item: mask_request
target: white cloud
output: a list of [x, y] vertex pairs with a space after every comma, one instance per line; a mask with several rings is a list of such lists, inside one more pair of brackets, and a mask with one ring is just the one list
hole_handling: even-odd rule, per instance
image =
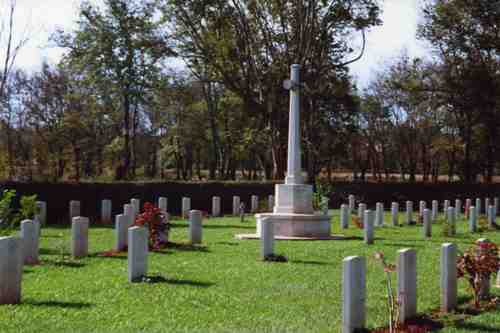
[[397, 56], [405, 49], [410, 56], [425, 56], [426, 52], [422, 45], [417, 41], [416, 37], [419, 9], [417, 0], [385, 0], [384, 3], [382, 17], [383, 25], [376, 27], [367, 33], [367, 42], [366, 51], [363, 58], [350, 66], [352, 72], [362, 86], [372, 77], [373, 73], [380, 69], [388, 60]]
[[[19, 55], [16, 63], [18, 67], [34, 70], [38, 69], [44, 60], [55, 64], [61, 57], [64, 51], [49, 44], [49, 37], [58, 27], [69, 31], [75, 27], [80, 0], [17, 0], [16, 23], [16, 35], [20, 36], [26, 29], [32, 38]], [[424, 48], [420, 46], [415, 37], [417, 25], [418, 13], [417, 0], [384, 0], [384, 10], [382, 15], [383, 25], [372, 29], [367, 35], [367, 49], [363, 58], [350, 66], [352, 72], [362, 86], [369, 80], [373, 73], [388, 59], [396, 57], [405, 47], [410, 55], [421, 56], [425, 54]], [[6, 4], [8, 0], [0, 0]], [[0, 17], [6, 16], [0, 12]], [[100, 0], [93, 0], [94, 4]]]

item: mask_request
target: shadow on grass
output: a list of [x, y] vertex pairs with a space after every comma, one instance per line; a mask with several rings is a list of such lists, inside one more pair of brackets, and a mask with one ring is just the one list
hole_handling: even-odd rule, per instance
[[49, 248], [40, 248], [39, 253], [41, 255], [60, 255], [60, 250]]
[[315, 261], [297, 260], [290, 260], [289, 263], [296, 264], [313, 265], [331, 265], [330, 263], [326, 262]]
[[101, 252], [97, 253], [94, 253], [88, 256], [89, 258], [108, 259], [113, 259], [126, 260], [127, 258], [127, 252], [118, 252], [114, 250], [110, 250], [110, 251]]
[[246, 226], [238, 225], [218, 225], [213, 224], [209, 225], [204, 225], [203, 228], [206, 229], [240, 229], [251, 230], [255, 230], [256, 227], [251, 225]]
[[84, 264], [80, 262], [70, 260], [58, 261], [52, 260], [48, 260], [46, 261], [42, 261], [42, 265], [46, 265], [58, 267], [74, 268], [78, 268], [85, 267], [85, 264]]
[[[181, 251], [186, 251], [205, 252], [210, 252], [210, 251], [207, 247], [203, 246], [195, 245], [188, 243], [177, 243], [169, 242], [167, 245], [167, 249], [173, 249]], [[169, 252], [164, 252], [165, 254]]]
[[24, 300], [22, 301], [22, 305], [38, 306], [43, 307], [57, 307], [67, 309], [78, 309], [89, 308], [93, 306], [93, 304], [80, 302], [74, 302], [52, 301], [36, 301], [28, 299], [29, 300]]
[[223, 242], [217, 242], [214, 244], [221, 245], [236, 246], [237, 246], [241, 245], [239, 243], [229, 242], [221, 241]]
[[425, 246], [421, 245], [417, 245], [410, 242], [408, 243], [385, 243], [382, 245], [386, 246], [391, 247], [410, 248], [422, 248]]
[[487, 326], [483, 324], [474, 323], [466, 322], [459, 322], [455, 324], [455, 328], [465, 329], [469, 332], [493, 332], [497, 333], [500, 332], [500, 325], [494, 326]]
[[189, 280], [179, 280], [170, 278], [166, 278], [160, 275], [155, 275], [153, 276], [147, 276], [142, 278], [142, 282], [150, 284], [162, 284], [162, 283], [174, 285], [187, 286], [195, 287], [200, 288], [207, 288], [212, 286], [216, 284], [209, 282], [208, 282]]

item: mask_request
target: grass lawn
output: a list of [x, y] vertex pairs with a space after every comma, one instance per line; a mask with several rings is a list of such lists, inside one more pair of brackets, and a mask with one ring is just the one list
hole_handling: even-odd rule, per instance
[[[154, 277], [150, 283], [131, 284], [127, 282], [127, 264], [126, 255], [119, 257], [97, 257], [97, 253], [111, 249], [114, 243], [114, 234], [111, 228], [91, 228], [89, 237], [91, 254], [89, 258], [65, 265], [58, 265], [60, 244], [69, 246], [69, 229], [44, 228], [41, 243], [42, 265], [34, 267], [25, 267], [23, 278], [23, 303], [19, 306], [0, 306], [0, 332], [265, 332], [339, 332], [341, 321], [341, 263], [344, 256], [359, 255], [369, 257], [367, 277], [367, 323], [370, 328], [386, 325], [387, 317], [384, 274], [378, 262], [371, 259], [375, 251], [382, 251], [393, 263], [398, 249], [411, 247], [417, 249], [418, 275], [418, 312], [439, 308], [439, 259], [441, 243], [454, 242], [462, 249], [469, 247], [477, 238], [484, 236], [500, 244], [500, 233], [468, 234], [465, 220], [458, 222], [457, 237], [447, 238], [440, 236], [440, 225], [433, 225], [433, 239], [424, 240], [421, 226], [389, 227], [376, 229], [375, 245], [367, 246], [360, 240], [300, 242], [276, 241], [275, 252], [288, 256], [289, 263], [266, 263], [259, 261], [259, 241], [236, 241], [234, 234], [254, 232], [254, 218], [243, 224], [234, 218], [204, 220], [204, 247], [180, 247], [168, 249], [161, 253], [151, 253], [149, 259], [149, 275]], [[500, 332], [500, 312], [488, 312], [447, 327], [441, 332]], [[187, 224], [176, 220], [171, 239], [178, 244], [187, 240]], [[338, 211], [334, 211], [333, 233], [341, 233], [338, 221]], [[461, 297], [469, 296], [465, 283], [461, 280], [458, 291]], [[352, 227], [343, 234], [361, 237], [362, 231]], [[499, 294], [499, 289], [492, 288], [493, 293]], [[61, 241], [60, 234], [64, 235], [65, 241]]]

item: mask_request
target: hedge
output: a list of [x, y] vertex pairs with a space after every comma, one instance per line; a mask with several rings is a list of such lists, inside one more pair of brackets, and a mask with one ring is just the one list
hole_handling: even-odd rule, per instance
[[[262, 198], [274, 193], [274, 183], [240, 182], [216, 182], [194, 183], [177, 182], [125, 183], [33, 183], [5, 182], [0, 184], [0, 189], [14, 189], [21, 195], [37, 194], [39, 199], [48, 203], [47, 219], [49, 224], [68, 224], [69, 200], [81, 200], [81, 214], [95, 220], [100, 214], [101, 199], [112, 199], [113, 214], [121, 214], [124, 204], [129, 202], [131, 198], [140, 198], [142, 204], [146, 201], [157, 202], [158, 197], [163, 196], [168, 197], [168, 206], [170, 214], [179, 215], [181, 211], [181, 197], [191, 197], [191, 208], [211, 212], [211, 197], [220, 195], [223, 214], [230, 214], [232, 210], [232, 196], [239, 195], [249, 208], [251, 195], [257, 195]], [[466, 198], [480, 198], [500, 196], [500, 184], [426, 183], [369, 183], [335, 182], [330, 197], [330, 208], [337, 208], [346, 201], [349, 194], [354, 194], [358, 202], [365, 202], [370, 207], [374, 207], [377, 202], [383, 202], [388, 210], [392, 201], [398, 201], [403, 208], [406, 200], [414, 201], [416, 206], [418, 201], [426, 200], [430, 206], [430, 200], [439, 200], [441, 204], [444, 199], [453, 200], [459, 198], [463, 203]]]

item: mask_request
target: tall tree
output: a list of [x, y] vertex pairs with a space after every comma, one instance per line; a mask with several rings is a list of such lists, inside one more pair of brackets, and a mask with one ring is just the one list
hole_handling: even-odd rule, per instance
[[[295, 62], [304, 67], [303, 78], [308, 87], [303, 92], [303, 103], [306, 126], [316, 125], [318, 100], [339, 89], [339, 84], [347, 74], [347, 64], [360, 58], [364, 49], [357, 55], [349, 46], [348, 41], [354, 32], [360, 32], [364, 38], [364, 30], [380, 23], [378, 0], [351, 0], [311, 1], [227, 0], [163, 0], [166, 15], [173, 15], [178, 51], [188, 63], [204, 62], [214, 77], [242, 99], [245, 112], [248, 116], [257, 120], [257, 129], [262, 130], [269, 129], [269, 142], [275, 177], [283, 177], [286, 165], [287, 92], [282, 87], [282, 81], [288, 77], [289, 66]], [[306, 131], [312, 133], [313, 127]]]
[[65, 60], [72, 68], [84, 74], [88, 82], [98, 89], [102, 101], [111, 95], [118, 100], [117, 104], [122, 113], [123, 125], [123, 147], [122, 164], [116, 171], [116, 178], [126, 178], [130, 177], [133, 141], [137, 126], [138, 113], [140, 109], [140, 105], [148, 102], [143, 98], [145, 90], [152, 90], [161, 73], [162, 61], [171, 54], [166, 35], [161, 22], [158, 17], [154, 1], [150, 0], [141, 1], [137, 0], [104, 0], [102, 8], [93, 5], [89, 2], [85, 2], [81, 5], [78, 29], [72, 33], [59, 32], [56, 38], [60, 46], [68, 48], [69, 52]]
[[485, 157], [488, 178], [490, 181], [496, 159], [496, 145], [492, 143], [497, 141], [499, 125], [498, 117], [500, 94], [500, 24], [500, 1], [482, 0], [431, 0], [426, 2], [423, 12], [423, 21], [419, 29], [419, 37], [429, 42], [433, 49], [438, 63], [440, 81], [439, 90], [443, 99], [455, 116], [464, 144], [464, 160], [462, 171], [465, 181], [473, 181], [481, 168], [480, 158], [477, 153], [479, 149], [475, 147], [474, 138], [475, 132], [482, 126], [488, 138], [487, 151]]

